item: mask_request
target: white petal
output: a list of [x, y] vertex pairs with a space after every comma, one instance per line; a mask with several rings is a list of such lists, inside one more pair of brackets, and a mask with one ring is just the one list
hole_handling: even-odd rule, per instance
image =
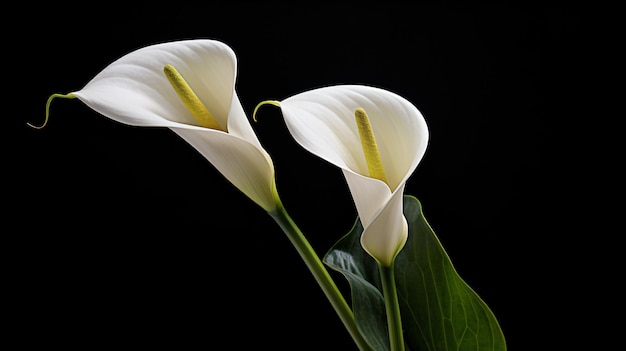
[[235, 54], [230, 47], [218, 41], [210, 40], [184, 40], [153, 45], [136, 50], [113, 62], [97, 75], [82, 90], [72, 93], [91, 108], [105, 116], [125, 124], [144, 126], [175, 126], [179, 123], [197, 125], [196, 120], [186, 108], [173, 89], [163, 72], [163, 67], [168, 64], [173, 65], [184, 78], [198, 97], [218, 121], [222, 127], [226, 127], [231, 102], [233, 98], [237, 67]]
[[[274, 171], [273, 164], [268, 154], [262, 149], [242, 138], [214, 130], [201, 130], [186, 128], [171, 128], [212, 163], [217, 170], [221, 173], [235, 186], [251, 199], [267, 211], [275, 211], [276, 201], [276, 189], [274, 179]], [[211, 186], [211, 184], [199, 184], [199, 186]]]
[[428, 143], [428, 131], [424, 118], [416, 107], [407, 100], [387, 90], [361, 85], [338, 85], [311, 90], [289, 97], [279, 103], [288, 128], [295, 140], [310, 152], [343, 169], [348, 169], [368, 177], [367, 168], [353, 112], [359, 107], [364, 108], [370, 119], [386, 173], [389, 185], [393, 190], [408, 179], [417, 166], [424, 154]]
[[377, 260], [387, 266], [391, 265], [396, 256], [404, 246], [408, 237], [408, 225], [406, 219], [403, 214], [403, 191], [398, 191], [393, 196], [377, 217], [364, 230], [361, 237], [361, 244], [365, 251], [367, 252]]
[[344, 176], [348, 185], [356, 207], [360, 220], [365, 228], [369, 226], [380, 213], [382, 209], [390, 200], [392, 193], [387, 185], [383, 182], [377, 179], [366, 177], [348, 170], [343, 170]]
[[265, 152], [257, 137], [241, 104], [236, 93], [234, 93], [232, 99], [233, 99], [231, 105], [228, 117], [228, 134], [230, 135], [237, 136], [246, 140]]
[[404, 183], [392, 193], [387, 185], [382, 181], [357, 174], [350, 171], [344, 170], [343, 172], [353, 198], [361, 222], [364, 228], [361, 239], [362, 246], [373, 257], [387, 265], [391, 263], [406, 241], [408, 233], [406, 220], [403, 214], [403, 206], [402, 197], [405, 187]]

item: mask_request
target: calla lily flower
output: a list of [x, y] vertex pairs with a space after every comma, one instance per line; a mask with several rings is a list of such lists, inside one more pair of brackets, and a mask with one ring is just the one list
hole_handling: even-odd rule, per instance
[[427, 125], [420, 111], [406, 99], [384, 89], [359, 85], [338, 85], [311, 90], [290, 97], [284, 100], [267, 102], [280, 107], [289, 131], [294, 138], [303, 148], [340, 168], [343, 172], [364, 229], [361, 238], [362, 248], [381, 264], [389, 267], [405, 244], [408, 234], [408, 225], [403, 213], [403, 195], [406, 182], [421, 161], [426, 149], [429, 135]]
[[94, 110], [111, 119], [129, 125], [151, 127], [167, 127], [184, 139], [207, 159], [233, 184], [256, 203], [270, 213], [276, 209], [278, 198], [275, 182], [273, 162], [258, 140], [243, 109], [235, 90], [237, 59], [231, 48], [222, 42], [211, 40], [184, 40], [153, 45], [138, 49], [118, 59], [105, 68], [80, 90], [58, 97], [77, 98]]

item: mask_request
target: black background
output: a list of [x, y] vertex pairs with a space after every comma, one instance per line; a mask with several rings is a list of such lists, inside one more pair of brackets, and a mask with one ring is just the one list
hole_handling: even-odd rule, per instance
[[[585, 155], [578, 136], [569, 128], [577, 100], [580, 43], [588, 34], [582, 14], [568, 7], [466, 6], [422, 6], [386, 3], [362, 5], [210, 4], [199, 6], [182, 2], [149, 6], [39, 7], [37, 18], [22, 14], [6, 32], [15, 51], [3, 74], [16, 77], [4, 83], [13, 93], [3, 99], [10, 108], [7, 154], [6, 223], [12, 241], [7, 247], [17, 315], [11, 321], [23, 345], [53, 345], [71, 349], [91, 349], [97, 346], [168, 346], [172, 349], [201, 348], [244, 348], [251, 344], [274, 349], [356, 350], [346, 331], [292, 247], [271, 218], [230, 184], [192, 148], [167, 129], [130, 127], [108, 120], [76, 100], [53, 100], [48, 127], [38, 131], [27, 127], [25, 122], [42, 123], [48, 96], [78, 90], [109, 63], [136, 48], [165, 41], [195, 38], [218, 39], [231, 46], [239, 58], [237, 90], [249, 116], [259, 101], [284, 98], [320, 86], [349, 83], [379, 86], [408, 98], [424, 113], [431, 134], [426, 156], [408, 182], [405, 192], [420, 199], [427, 217], [461, 275], [495, 312], [511, 350], [526, 350], [571, 338], [574, 329], [555, 334], [554, 325], [567, 321], [570, 310], [561, 297], [573, 285], [567, 261], [554, 258], [554, 251], [568, 251], [572, 217], [582, 220], [575, 204], [577, 194], [572, 193], [573, 161]], [[278, 190], [287, 209], [321, 255], [352, 226], [357, 214], [340, 171], [302, 150], [287, 133], [278, 109], [268, 106], [260, 110], [254, 129], [275, 162]]]

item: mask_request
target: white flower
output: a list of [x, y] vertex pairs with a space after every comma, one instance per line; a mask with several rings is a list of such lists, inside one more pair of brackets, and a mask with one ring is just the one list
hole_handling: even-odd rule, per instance
[[[389, 266], [404, 246], [409, 231], [403, 213], [403, 194], [406, 182], [422, 159], [428, 144], [428, 128], [422, 115], [416, 107], [403, 97], [383, 89], [360, 85], [338, 85], [311, 90], [290, 97], [279, 102], [268, 102], [280, 107], [290, 133], [299, 144], [310, 152], [342, 169], [364, 229], [361, 239], [362, 247], [380, 263]], [[365, 111], [371, 125], [372, 141], [367, 141], [361, 137], [355, 115], [356, 110]], [[377, 152], [380, 168], [384, 169], [382, 176], [371, 174], [372, 164], [368, 158], [375, 158]], [[370, 148], [374, 142], [374, 155], [365, 149]]]
[[64, 96], [78, 98], [92, 109], [113, 120], [130, 125], [152, 127], [167, 127], [183, 138], [207, 159], [233, 184], [251, 199], [267, 211], [275, 211], [277, 200], [273, 162], [258, 140], [243, 109], [235, 90], [237, 59], [232, 49], [222, 42], [211, 40], [185, 40], [158, 44], [138, 49], [118, 59], [105, 68], [81, 89]]

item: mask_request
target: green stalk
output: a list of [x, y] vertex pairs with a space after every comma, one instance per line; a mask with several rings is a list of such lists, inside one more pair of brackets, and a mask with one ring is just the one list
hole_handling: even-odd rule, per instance
[[403, 333], [402, 328], [402, 324], [400, 311], [394, 274], [394, 260], [389, 267], [379, 263], [378, 265], [381, 278], [382, 285], [387, 317], [391, 351], [405, 351]]
[[334, 281], [318, 256], [306, 238], [289, 215], [281, 203], [279, 203], [275, 212], [268, 212], [279, 225], [287, 236], [301, 257], [323, 291], [354, 341], [360, 350], [365, 351], [371, 351], [372, 349], [357, 328], [353, 313]]

